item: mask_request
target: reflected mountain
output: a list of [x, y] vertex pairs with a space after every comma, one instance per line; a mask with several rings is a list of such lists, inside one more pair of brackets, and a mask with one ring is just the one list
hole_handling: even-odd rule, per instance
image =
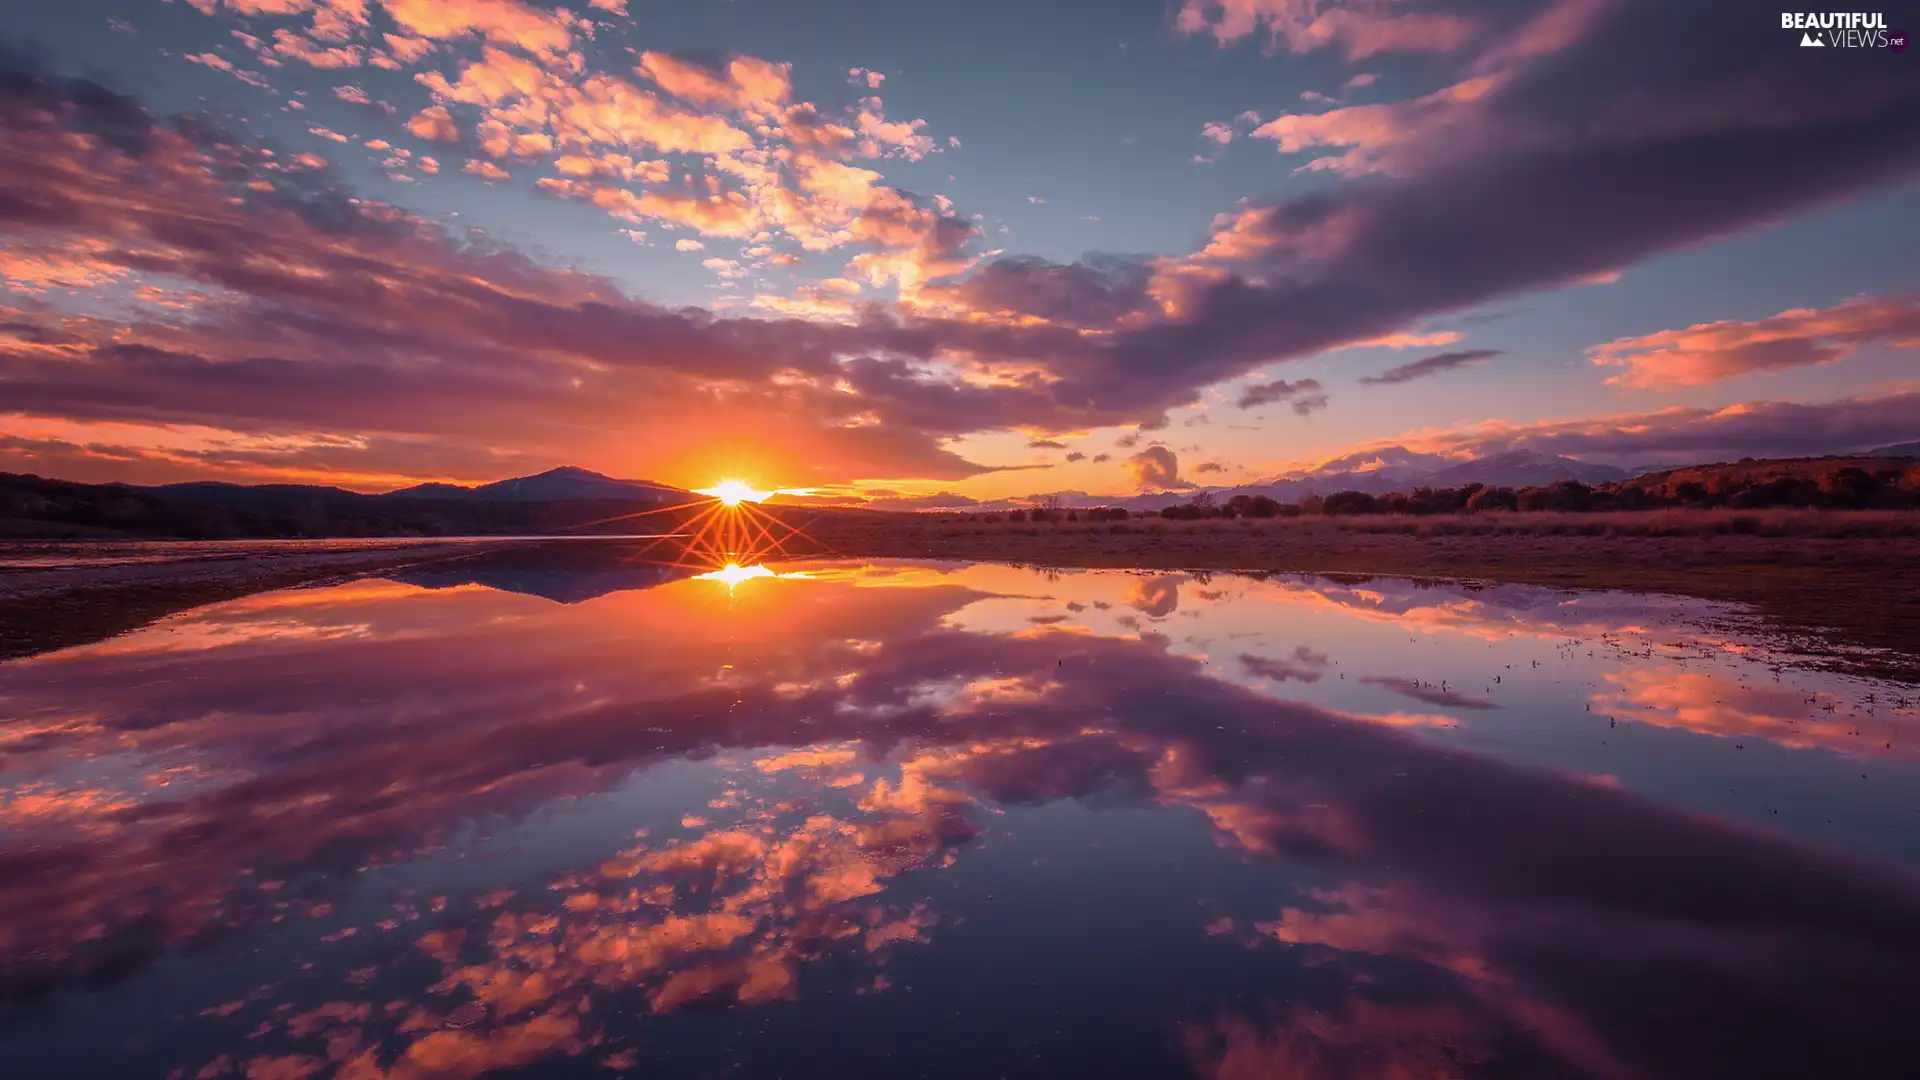
[[695, 576], [710, 568], [689, 563], [685, 551], [669, 540], [650, 544], [638, 542], [616, 545], [594, 542], [546, 547], [513, 547], [487, 550], [468, 557], [425, 564], [382, 575], [390, 580], [431, 590], [476, 586], [543, 598], [561, 604], [577, 604], [619, 592], [649, 589]]
[[418, 567], [387, 575], [388, 579], [430, 590], [476, 585], [500, 591], [535, 596], [563, 604], [577, 604], [618, 592], [643, 590], [692, 577], [701, 572], [700, 568], [653, 564], [642, 564], [618, 568], [592, 569], [571, 567], [475, 566], [459, 563]]
[[[1259, 579], [896, 564], [818, 564], [736, 582], [685, 580], [558, 605], [527, 592], [384, 580], [248, 597], [91, 647], [0, 665], [0, 1049], [32, 1075], [411, 1077], [575, 1075], [632, 1068], [668, 1075], [1399, 1077], [1765, 1077], [1897, 1075], [1920, 1051], [1905, 1005], [1920, 989], [1920, 883], [1909, 796], [1920, 774], [1906, 747], [1920, 713], [1896, 688], [1783, 669], [1693, 601], [1296, 578]], [[1695, 700], [1735, 686], [1752, 692], [1721, 699], [1769, 718], [1746, 727]], [[461, 583], [548, 582], [535, 567], [490, 566]]]

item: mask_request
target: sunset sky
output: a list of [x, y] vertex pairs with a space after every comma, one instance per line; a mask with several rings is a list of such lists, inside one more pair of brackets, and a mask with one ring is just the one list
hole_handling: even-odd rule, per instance
[[66, 0], [12, 6], [0, 59], [0, 469], [93, 481], [290, 480], [377, 491], [423, 481], [483, 482], [565, 464], [697, 488], [722, 479], [891, 500], [1243, 483], [1380, 444], [1474, 456], [1523, 446], [1621, 465], [1834, 452], [1920, 438], [1920, 52], [1802, 47], [1771, 8], [1687, 0], [983, 0], [963, 4], [796, 0]]

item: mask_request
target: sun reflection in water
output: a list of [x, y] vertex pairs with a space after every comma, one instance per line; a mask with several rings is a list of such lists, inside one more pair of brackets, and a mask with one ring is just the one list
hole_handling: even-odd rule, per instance
[[740, 584], [754, 579], [782, 576], [776, 574], [764, 565], [757, 565], [744, 567], [730, 562], [721, 569], [697, 575], [695, 580], [710, 580], [724, 583], [730, 591]]

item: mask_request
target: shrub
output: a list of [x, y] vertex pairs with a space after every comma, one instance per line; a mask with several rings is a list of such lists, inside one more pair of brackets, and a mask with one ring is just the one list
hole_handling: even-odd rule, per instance
[[1376, 511], [1378, 503], [1374, 496], [1356, 490], [1340, 491], [1324, 500], [1323, 513], [1330, 515], [1355, 515], [1372, 513]]

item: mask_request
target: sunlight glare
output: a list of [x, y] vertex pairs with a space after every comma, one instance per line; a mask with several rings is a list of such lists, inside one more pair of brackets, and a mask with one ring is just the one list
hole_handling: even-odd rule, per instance
[[760, 502], [772, 495], [775, 491], [764, 491], [755, 489], [745, 482], [737, 479], [726, 479], [708, 489], [695, 489], [696, 493], [709, 496], [730, 507], [738, 506], [743, 502]]

